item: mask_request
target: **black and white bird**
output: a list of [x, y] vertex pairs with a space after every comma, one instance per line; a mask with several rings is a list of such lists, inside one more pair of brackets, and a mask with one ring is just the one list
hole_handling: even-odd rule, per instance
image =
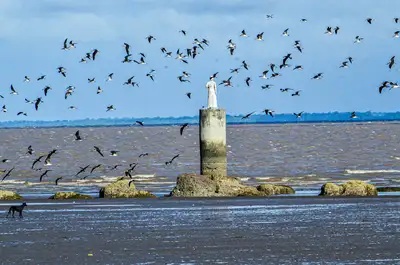
[[301, 118], [303, 113], [303, 111], [299, 113], [293, 113], [296, 117], [297, 118]]
[[262, 89], [269, 89], [274, 85], [270, 84], [265, 85], [261, 86]]
[[135, 123], [141, 126], [144, 126], [144, 123], [141, 121], [135, 121]]
[[95, 82], [95, 78], [88, 78], [88, 83], [94, 83]]
[[264, 32], [262, 32], [258, 34], [257, 33], [256, 40], [262, 41], [263, 40], [263, 36]]
[[109, 105], [108, 107], [107, 105], [107, 109], [106, 112], [111, 111], [112, 111], [116, 110], [113, 105]]
[[6, 105], [3, 105], [2, 108], [2, 112], [5, 112], [3, 113], [7, 112], [7, 110]]
[[341, 28], [337, 26], [337, 27], [334, 28], [334, 32], [336, 36], [339, 32], [341, 30], [339, 29]]
[[95, 151], [103, 157], [104, 157], [104, 156], [100, 148], [96, 146], [94, 146]]
[[122, 44], [124, 45], [125, 51], [127, 56], [130, 56], [131, 54], [129, 50], [130, 49], [130, 45], [127, 43]]
[[17, 113], [17, 116], [22, 115], [27, 116], [27, 114], [28, 113], [24, 112], [21, 111]]
[[180, 135], [183, 135], [183, 132], [186, 127], [188, 127], [188, 125], [190, 124], [187, 123], [183, 124], [180, 128]]
[[245, 30], [243, 29], [241, 32], [240, 36], [243, 37], [248, 37], [248, 36]]
[[271, 117], [275, 116], [273, 114], [275, 111], [269, 109], [265, 109], [264, 111], [267, 116], [270, 115]]
[[372, 24], [373, 20], [373, 18], [367, 18], [366, 21], [370, 24]]
[[349, 62], [345, 61], [343, 63], [342, 61], [342, 65], [338, 68], [348, 68], [348, 63]]
[[249, 87], [250, 85], [250, 81], [252, 81], [250, 77], [247, 77], [245, 80], [246, 85]]
[[112, 81], [114, 73], [110, 73], [107, 78], [106, 81], [106, 82], [111, 81]]
[[326, 30], [325, 34], [332, 35], [333, 34], [332, 29], [332, 27], [328, 26]]
[[267, 79], [268, 78], [267, 75], [269, 71], [270, 70], [267, 70], [263, 71], [261, 76], [258, 76], [263, 79]]
[[387, 64], [389, 67], [389, 69], [391, 69], [395, 63], [395, 56], [392, 56]]
[[42, 182], [43, 177], [47, 176], [47, 173], [53, 170], [47, 170], [42, 174], [41, 175], [39, 179], [40, 182]]
[[154, 77], [153, 72], [155, 72], [155, 70], [153, 69], [148, 73], [145, 75], [148, 77], [153, 81], [154, 81]]
[[50, 86], [46, 86], [43, 90], [44, 90], [44, 95], [47, 96], [48, 91], [52, 89]]
[[150, 35], [147, 37], [145, 38], [147, 39], [150, 44], [152, 40], [157, 40], [153, 37], [155, 36]]
[[300, 96], [300, 94], [301, 90], [297, 90], [299, 91], [295, 91], [294, 94], [293, 92], [291, 96]]
[[30, 78], [27, 76], [24, 77], [24, 82], [30, 82]]
[[18, 95], [18, 93], [14, 88], [12, 84], [10, 86], [10, 90], [11, 90], [10, 94], [14, 95]]
[[361, 43], [362, 42], [364, 38], [360, 37], [361, 36], [356, 36], [355, 39], [354, 43]]
[[66, 69], [63, 67], [61, 66], [56, 69], [58, 69], [58, 73], [59, 73], [65, 77], [66, 77]]
[[185, 94], [187, 95], [186, 96], [190, 99], [191, 99], [191, 93], [189, 92]]
[[110, 156], [118, 156], [119, 152], [120, 151], [112, 150], [110, 152]]
[[103, 91], [100, 86], [98, 86], [97, 91], [96, 93], [99, 94], [103, 92]]
[[300, 65], [298, 65], [294, 67], [293, 70], [303, 70], [303, 67]]
[[323, 75], [323, 73], [319, 73], [315, 75], [310, 79], [317, 79], [315, 80], [322, 79]]
[[82, 141], [82, 139], [80, 135], [80, 131], [78, 129], [75, 133], [75, 141]]
[[289, 32], [288, 34], [289, 28], [288, 28], [283, 31], [282, 36], [289, 36]]
[[350, 117], [351, 119], [358, 118], [355, 112], [352, 112], [350, 115]]
[[38, 76], [37, 81], [44, 80], [46, 76], [47, 75], [43, 75], [39, 77]]
[[98, 51], [100, 50], [94, 49], [92, 53], [92, 60], [94, 61], [96, 57], [96, 55], [100, 52]]

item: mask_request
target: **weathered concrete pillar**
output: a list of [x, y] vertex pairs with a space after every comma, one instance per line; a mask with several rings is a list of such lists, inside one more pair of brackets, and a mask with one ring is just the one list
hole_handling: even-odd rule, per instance
[[223, 176], [227, 176], [227, 168], [226, 145], [226, 111], [223, 109], [200, 109], [199, 122], [200, 148], [200, 173], [203, 175], [208, 175], [217, 178]]

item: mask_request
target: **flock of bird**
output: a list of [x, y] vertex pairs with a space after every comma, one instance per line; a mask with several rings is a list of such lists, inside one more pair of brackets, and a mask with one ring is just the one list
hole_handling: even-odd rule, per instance
[[[202, 38], [194, 38], [191, 42], [190, 47], [184, 49], [178, 48], [175, 53], [165, 47], [160, 47], [160, 51], [161, 55], [167, 58], [174, 58], [185, 65], [189, 64], [204, 52], [211, 44], [209, 40]], [[293, 71], [303, 71], [303, 65], [295, 65], [293, 68], [289, 62], [294, 59], [292, 53], [287, 53], [279, 63], [269, 63], [268, 69], [264, 69], [258, 77], [265, 80], [271, 80], [280, 77], [283, 70], [290, 67]], [[146, 65], [146, 54], [142, 52], [138, 53], [137, 58], [133, 58], [132, 46], [128, 43], [122, 43], [124, 55], [120, 63], [134, 63], [140, 65]], [[217, 83], [226, 87], [233, 87], [233, 74], [237, 74], [242, 71], [250, 71], [250, 65], [243, 59], [241, 65], [236, 68], [230, 69], [231, 76]], [[44, 104], [43, 98], [49, 94], [52, 89], [51, 85], [43, 87], [43, 96], [40, 96], [33, 100], [25, 98], [25, 103], [29, 104], [33, 104], [35, 111], [39, 111], [41, 104]], [[85, 53], [80, 59], [79, 63], [88, 63], [97, 61], [100, 54], [99, 49], [94, 49]], [[51, 157], [58, 151], [54, 148], [47, 156], [43, 155], [33, 160], [32, 169], [44, 158], [44, 166], [51, 166]], [[386, 89], [400, 88], [398, 83], [390, 81], [385, 81], [377, 88], [380, 94]], [[77, 48], [78, 44], [73, 41], [66, 38], [63, 43], [61, 49], [66, 52]], [[182, 83], [190, 83], [191, 74], [184, 70], [181, 74], [177, 76], [177, 80]], [[229, 54], [233, 56], [238, 45], [230, 38], [227, 43], [226, 48]], [[300, 97], [302, 90], [295, 90], [291, 88], [280, 88], [280, 92], [285, 93], [289, 93], [293, 97]], [[330, 35], [335, 35], [340, 34], [341, 28], [337, 27], [328, 26], [323, 34]], [[139, 83], [134, 76], [130, 76], [122, 85], [135, 87], [139, 87]], [[87, 171], [91, 173], [102, 165], [96, 165], [92, 167], [88, 166], [79, 169], [76, 175], [76, 177]], [[72, 96], [77, 89], [71, 85], [65, 88], [64, 96], [65, 100]], [[296, 52], [302, 54], [304, 49], [300, 40], [294, 40], [293, 47]], [[66, 67], [60, 66], [54, 70], [63, 78], [69, 77]], [[354, 59], [350, 56], [337, 67], [339, 68], [347, 68], [352, 64]], [[124, 172], [125, 176], [132, 177], [131, 173], [136, 167], [137, 163], [132, 163]], [[154, 81], [156, 73], [156, 69], [152, 69], [144, 76]], [[153, 45], [158, 42], [154, 36], [150, 35], [146, 37], [148, 45]], [[386, 64], [390, 70], [396, 64], [395, 56], [392, 56]], [[15, 87], [12, 83], [10, 86], [10, 96], [16, 96], [20, 95]], [[238, 32], [239, 38], [249, 38], [248, 32], [244, 29]], [[313, 75], [310, 79], [317, 80], [324, 78], [324, 73], [320, 72]], [[253, 40], [257, 41], [263, 41], [264, 32], [258, 32]], [[11, 175], [15, 167], [5, 171], [2, 180], [4, 180]], [[275, 110], [265, 109], [263, 111], [267, 116], [274, 117]], [[109, 82], [113, 81], [114, 73], [108, 73], [105, 78], [105, 82]], [[249, 76], [244, 79], [245, 86], [250, 87], [253, 79]], [[360, 36], [355, 36], [354, 41], [355, 45], [364, 41], [364, 38]], [[107, 112], [116, 110], [115, 104], [109, 104], [105, 110]], [[287, 28], [282, 33], [282, 37], [290, 37], [290, 29]], [[99, 147], [95, 146], [93, 148], [100, 156], [104, 156], [103, 152]], [[273, 88], [273, 84], [265, 84], [260, 87], [264, 90]], [[36, 82], [41, 82], [46, 79], [46, 75], [42, 75], [36, 78]], [[75, 141], [83, 141], [78, 130], [75, 135]], [[45, 170], [41, 175], [39, 180], [42, 181], [50, 170]], [[242, 119], [247, 119], [257, 111], [254, 111], [242, 116]], [[87, 83], [96, 83], [96, 77], [89, 77]], [[187, 30], [179, 30], [177, 33], [187, 37]], [[373, 24], [375, 19], [366, 17], [366, 23]], [[29, 76], [25, 76], [22, 82], [33, 82]], [[170, 161], [165, 162], [165, 165], [171, 164], [180, 154], [173, 157]], [[181, 136], [188, 123], [181, 125], [180, 132]], [[392, 36], [394, 38], [399, 38], [400, 31], [395, 31]], [[30, 145], [26, 154], [33, 155], [33, 149]], [[303, 112], [293, 113], [298, 119], [302, 117]], [[7, 112], [7, 105], [4, 103], [0, 111]], [[99, 84], [96, 93], [101, 94], [103, 90]], [[192, 99], [192, 93], [187, 91], [186, 95], [188, 99]], [[357, 118], [356, 112], [352, 112], [349, 118]], [[219, 79], [218, 72], [211, 75], [215, 79]], [[29, 114], [20, 110], [17, 115], [27, 115]], [[145, 126], [142, 121], [136, 121], [136, 125]], [[110, 155], [117, 156], [119, 152], [113, 150]], [[299, 23], [307, 23], [308, 19], [302, 18]], [[274, 15], [266, 15], [266, 19], [273, 19]], [[399, 18], [393, 18], [394, 23], [399, 23]], [[62, 177], [55, 179], [56, 186]], [[76, 106], [71, 105], [69, 109], [76, 109]], [[6, 98], [0, 94], [0, 100]], [[7, 159], [3, 159], [3, 163], [8, 162]], [[142, 154], [139, 156], [144, 156], [147, 154]]]

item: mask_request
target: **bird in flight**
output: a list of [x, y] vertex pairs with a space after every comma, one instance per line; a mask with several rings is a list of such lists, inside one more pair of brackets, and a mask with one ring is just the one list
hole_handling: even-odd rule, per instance
[[188, 127], [188, 125], [190, 124], [187, 123], [183, 124], [180, 128], [180, 135], [183, 135], [183, 132], [186, 127]]
[[137, 121], [134, 123], [141, 125], [139, 126], [144, 126], [144, 123], [141, 121]]
[[250, 113], [249, 113], [242, 117], [242, 119], [248, 119], [251, 115], [255, 113], [254, 111]]
[[107, 109], [106, 112], [111, 111], [112, 111], [116, 110], [113, 105], [109, 105], [108, 107], [107, 105]]
[[12, 84], [10, 86], [10, 90], [11, 90], [10, 94], [14, 95], [18, 95], [18, 93], [14, 88]]
[[264, 111], [267, 116], [270, 115], [272, 118], [273, 116], [274, 111], [273, 110], [265, 109]]
[[297, 118], [301, 118], [303, 113], [304, 112], [299, 112], [301, 113], [293, 113], [296, 117]]
[[165, 162], [165, 165], [172, 164], [173, 161], [181, 155], [179, 154], [175, 155], [170, 161]]
[[190, 99], [191, 99], [191, 93], [189, 92], [185, 94], [187, 95], [186, 96]]
[[101, 155], [103, 158], [104, 156], [99, 147], [95, 146], [94, 147], [95, 151]]
[[82, 139], [80, 135], [80, 131], [78, 129], [75, 134], [75, 140], [78, 141], [82, 141]]

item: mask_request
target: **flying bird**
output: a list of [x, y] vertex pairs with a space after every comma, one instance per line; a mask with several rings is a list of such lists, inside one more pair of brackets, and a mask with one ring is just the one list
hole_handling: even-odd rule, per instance
[[242, 119], [248, 119], [251, 115], [255, 113], [256, 112], [253, 112], [249, 113], [242, 117]]
[[301, 117], [303, 113], [304, 112], [299, 112], [301, 113], [293, 113], [296, 117], [297, 118], [301, 118]]
[[47, 75], [43, 75], [38, 78], [37, 77], [37, 81], [44, 80], [46, 76]]
[[58, 182], [64, 177], [60, 177], [55, 180], [55, 185], [58, 185]]
[[265, 109], [264, 111], [267, 116], [270, 115], [272, 118], [273, 116], [274, 111], [273, 110]]
[[2, 181], [3, 181], [8, 177], [9, 177], [11, 173], [15, 168], [14, 166], [13, 168], [12, 168], [3, 176]]
[[173, 161], [181, 155], [178, 154], [176, 155], [169, 161], [165, 162], [165, 165], [172, 164]]
[[150, 44], [152, 40], [157, 40], [151, 35], [150, 35], [147, 37], [145, 38], [147, 39]]
[[42, 174], [41, 175], [39, 181], [42, 182], [43, 177], [47, 176], [47, 173], [53, 170], [47, 170]]
[[185, 94], [187, 95], [186, 96], [190, 99], [191, 99], [191, 93], [189, 92]]
[[44, 95], [47, 96], [48, 91], [52, 89], [50, 86], [46, 86], [43, 90], [44, 90]]
[[187, 123], [183, 124], [180, 128], [180, 135], [182, 135], [184, 130], [184, 129], [190, 124]]
[[104, 156], [99, 147], [95, 146], [94, 147], [95, 151], [101, 155], [103, 158]]
[[80, 131], [78, 129], [75, 134], [75, 140], [78, 141], [82, 141], [82, 139], [80, 135]]
[[10, 91], [11, 90], [10, 94], [17, 95], [18, 95], [18, 91], [17, 93], [13, 86], [11, 83], [10, 87]]
[[113, 105], [109, 105], [108, 107], [107, 105], [107, 109], [106, 112], [111, 111], [112, 111], [116, 110]]
[[140, 126], [144, 126], [144, 123], [141, 121], [136, 121], [136, 124], [139, 124]]
[[356, 112], [352, 112], [350, 116], [351, 119], [358, 118], [356, 114]]
[[371, 18], [367, 18], [366, 21], [370, 24], [372, 24], [373, 19]]
[[94, 61], [96, 57], [96, 55], [100, 52], [98, 51], [100, 50], [94, 49], [92, 53], [92, 60]]

